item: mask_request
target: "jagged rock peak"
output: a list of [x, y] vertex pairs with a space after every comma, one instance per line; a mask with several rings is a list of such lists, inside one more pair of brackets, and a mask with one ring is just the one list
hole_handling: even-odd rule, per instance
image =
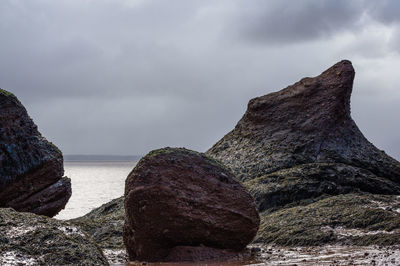
[[247, 112], [238, 124], [238, 127], [247, 127], [254, 124], [255, 126], [264, 125], [271, 128], [271, 132], [277, 128], [271, 127], [274, 123], [281, 123], [286, 122], [293, 127], [319, 127], [315, 122], [323, 122], [350, 118], [350, 100], [355, 72], [350, 61], [343, 60], [322, 73], [322, 74], [314, 78], [303, 78], [298, 82], [278, 92], [255, 98], [249, 101]]
[[362, 134], [350, 115], [350, 99], [355, 73], [350, 61], [342, 60], [315, 78], [304, 78], [292, 85], [280, 91], [272, 93], [250, 100], [247, 111], [234, 129], [225, 136], [210, 149], [207, 154], [221, 161], [230, 167], [241, 180], [253, 179], [279, 170], [293, 167], [300, 164], [317, 163], [341, 163], [368, 170], [377, 176], [387, 178], [400, 184], [400, 163], [373, 146]]
[[71, 186], [70, 179], [63, 177], [64, 172], [63, 165], [63, 159], [61, 151], [53, 144], [45, 139], [40, 133], [24, 107], [15, 95], [7, 91], [0, 89], [0, 207], [11, 207], [18, 211], [31, 212], [52, 217], [58, 213], [64, 207], [71, 195]]

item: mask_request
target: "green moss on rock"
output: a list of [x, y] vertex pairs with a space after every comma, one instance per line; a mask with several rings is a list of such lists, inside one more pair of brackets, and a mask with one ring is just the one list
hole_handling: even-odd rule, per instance
[[14, 260], [22, 264], [29, 262], [35, 265], [109, 265], [101, 250], [90, 237], [77, 227], [69, 223], [34, 214], [17, 212], [10, 208], [0, 208], [0, 265], [5, 264], [7, 257], [14, 256]]
[[323, 195], [333, 195], [344, 194], [354, 192], [367, 192], [379, 194], [400, 194], [400, 185], [387, 179], [378, 177], [369, 171], [348, 165], [337, 163], [314, 163], [298, 165], [292, 168], [284, 169], [244, 182], [244, 184], [249, 190], [257, 202], [259, 211], [272, 210], [278, 209], [288, 204], [293, 204], [304, 200], [316, 198]]
[[124, 197], [120, 197], [109, 202], [93, 210], [89, 213], [81, 217], [74, 219], [68, 221], [77, 226], [78, 226], [95, 240], [100, 247], [106, 249], [123, 249], [125, 248], [123, 243], [122, 234], [125, 215], [124, 204]]
[[14, 94], [10, 92], [0, 88], [0, 96], [5, 96], [5, 97], [13, 99], [16, 104], [17, 102], [17, 104], [22, 106], [21, 102], [19, 100]]
[[170, 153], [179, 153], [184, 155], [186, 154], [190, 155], [190, 154], [199, 156], [203, 158], [213, 165], [221, 168], [231, 173], [233, 172], [228, 168], [220, 161], [211, 157], [204, 153], [202, 153], [184, 148], [182, 147], [178, 148], [170, 147], [166, 147], [164, 148], [156, 149], [149, 152], [148, 154], [141, 158], [141, 160], [137, 163], [136, 167], [140, 167], [143, 162], [147, 160], [156, 156], [162, 155]]
[[396, 196], [384, 195], [362, 194], [348, 194], [329, 197], [304, 206], [298, 206], [290, 208], [286, 208], [270, 213], [266, 212], [261, 215], [261, 225], [257, 236], [254, 242], [269, 244], [288, 245], [292, 246], [303, 245], [315, 246], [330, 243], [364, 245], [387, 245], [400, 244], [400, 198]]

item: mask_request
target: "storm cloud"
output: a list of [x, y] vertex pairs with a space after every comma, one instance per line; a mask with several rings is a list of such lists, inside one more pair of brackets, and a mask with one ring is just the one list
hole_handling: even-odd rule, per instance
[[152, 149], [165, 146], [183, 146], [204, 152], [233, 127], [243, 114], [249, 99], [283, 88], [305, 76], [314, 76], [341, 59], [351, 59], [357, 71], [352, 98], [352, 111], [353, 117], [367, 138], [396, 158], [400, 158], [400, 138], [397, 117], [400, 112], [399, 70], [400, 24], [398, 1], [265, 1], [257, 0], [253, 1], [117, 0], [50, 0], [28, 1], [4, 0], [0, 2], [0, 87], [11, 91], [19, 97], [43, 134], [61, 148], [64, 154], [143, 154]]

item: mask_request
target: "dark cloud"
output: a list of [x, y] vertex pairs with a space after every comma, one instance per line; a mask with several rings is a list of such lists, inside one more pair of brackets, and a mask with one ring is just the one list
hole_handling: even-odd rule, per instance
[[[64, 153], [103, 154], [143, 154], [151, 149], [163, 146], [182, 146], [203, 151], [232, 129], [244, 112], [249, 99], [283, 88], [305, 76], [314, 76], [337, 61], [347, 58], [353, 61], [357, 72], [354, 94], [353, 112], [368, 137], [390, 153], [400, 157], [400, 153], [393, 143], [399, 143], [398, 126], [390, 122], [399, 111], [400, 93], [395, 89], [400, 80], [396, 72], [400, 65], [398, 53], [398, 22], [395, 11], [398, 6], [395, 1], [306, 1], [172, 0], [60, 0], [22, 1], [2, 0], [0, 4], [0, 87], [11, 90], [20, 98], [44, 135], [58, 145]], [[378, 111], [381, 116], [370, 117], [368, 111], [381, 105], [389, 106]], [[381, 136], [375, 127], [391, 127]]]
[[400, 2], [395, 0], [391, 0], [373, 1], [371, 0], [367, 2], [369, 4], [368, 9], [368, 13], [375, 19], [382, 22], [383, 23], [399, 23], [400, 21]]
[[250, 3], [242, 1], [238, 6], [229, 29], [233, 33], [237, 34], [239, 39], [259, 43], [276, 45], [287, 44], [296, 44], [303, 41], [311, 41], [320, 38], [330, 38], [336, 34], [346, 32], [356, 32], [361, 31], [365, 28], [366, 24], [370, 23], [369, 19], [375, 20], [384, 24], [397, 24], [400, 20], [400, 2], [393, 0], [376, 1], [370, 0], [352, 0], [354, 1], [340, 0], [333, 1], [327, 0], [316, 1], [310, 0], [288, 1], [271, 0], [267, 1], [257, 0]]
[[364, 12], [363, 5], [363, 1], [357, 0], [353, 1], [341, 0], [332, 1], [328, 0], [315, 1], [311, 0], [289, 1], [283, 1], [275, 0], [269, 1], [255, 0], [249, 6], [248, 2], [242, 2], [238, 8], [236, 16], [232, 26], [236, 28], [237, 32], [240, 36], [253, 41], [275, 44], [292, 43], [310, 40], [323, 37], [330, 37], [331, 35], [341, 31], [352, 30], [357, 27]]

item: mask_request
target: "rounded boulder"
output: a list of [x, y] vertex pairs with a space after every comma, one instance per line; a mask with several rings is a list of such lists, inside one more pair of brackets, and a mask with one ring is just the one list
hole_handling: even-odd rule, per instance
[[235, 181], [232, 173], [218, 162], [202, 154], [182, 148], [165, 148], [151, 152], [142, 159], [127, 177], [125, 187], [125, 200], [124, 205], [126, 213], [123, 238], [129, 255], [130, 260], [162, 261], [175, 259], [170, 253], [178, 247], [183, 247], [189, 251], [188, 247], [208, 247], [225, 250], [241, 251], [252, 241], [257, 232], [260, 220], [254, 200], [242, 185]]

